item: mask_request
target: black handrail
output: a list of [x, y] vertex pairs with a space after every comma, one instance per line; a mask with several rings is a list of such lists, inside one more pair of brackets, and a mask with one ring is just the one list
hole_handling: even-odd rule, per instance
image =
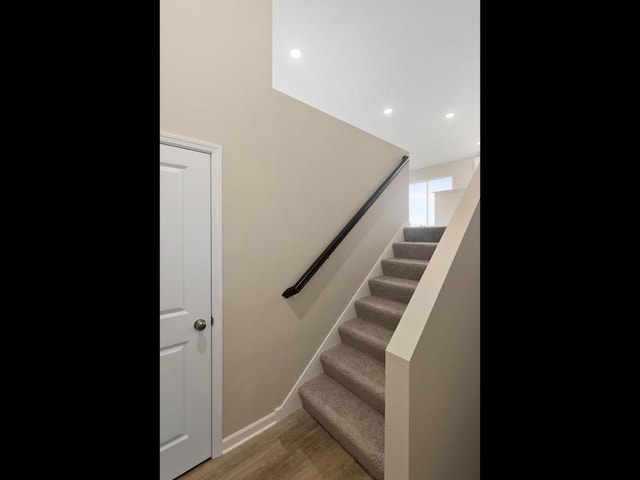
[[409, 161], [409, 157], [405, 155], [400, 162], [390, 174], [346, 225], [331, 242], [326, 248], [294, 285], [286, 289], [282, 294], [283, 298], [288, 298], [299, 293], [341, 242], [360, 219], [396, 176], [399, 172]]

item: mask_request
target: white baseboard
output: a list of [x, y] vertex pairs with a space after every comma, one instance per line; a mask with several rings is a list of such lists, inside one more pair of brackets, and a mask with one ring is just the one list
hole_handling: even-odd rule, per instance
[[276, 413], [275, 411], [271, 413], [253, 423], [230, 435], [222, 440], [223, 455], [237, 447], [276, 424], [277, 422], [276, 417]]
[[394, 257], [393, 250], [393, 243], [404, 241], [404, 227], [409, 226], [408, 222], [401, 226], [382, 253], [326, 337], [288, 394], [281, 406], [276, 408], [273, 412], [227, 437], [222, 440], [223, 454], [225, 454], [266, 430], [302, 407], [302, 403], [298, 393], [299, 387], [307, 381], [322, 373], [323, 369], [320, 360], [320, 355], [325, 351], [341, 342], [337, 328], [344, 322], [356, 317], [355, 301], [370, 294], [368, 282], [371, 277], [382, 275], [381, 260]]

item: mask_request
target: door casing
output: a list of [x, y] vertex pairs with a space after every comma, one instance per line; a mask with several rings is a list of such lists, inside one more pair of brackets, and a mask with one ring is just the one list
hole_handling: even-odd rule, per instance
[[211, 395], [212, 403], [212, 459], [222, 455], [222, 329], [223, 325], [222, 308], [222, 146], [164, 132], [160, 132], [160, 144], [202, 152], [210, 156], [211, 186], [211, 264], [211, 309], [214, 321], [212, 327], [212, 377], [211, 381], [212, 389]]

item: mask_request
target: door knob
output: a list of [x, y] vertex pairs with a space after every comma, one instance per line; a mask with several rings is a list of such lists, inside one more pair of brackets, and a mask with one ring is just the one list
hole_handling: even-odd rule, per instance
[[205, 329], [206, 327], [206, 321], [203, 319], [197, 319], [194, 323], [194, 328], [199, 331], [201, 331]]

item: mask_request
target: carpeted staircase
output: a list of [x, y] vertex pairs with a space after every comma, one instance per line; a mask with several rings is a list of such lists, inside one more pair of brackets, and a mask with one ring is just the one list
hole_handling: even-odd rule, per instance
[[383, 275], [369, 279], [370, 296], [355, 301], [356, 317], [339, 325], [339, 332], [342, 343], [322, 353], [320, 358], [325, 372], [300, 386], [299, 392], [304, 408], [377, 480], [383, 480], [384, 473], [385, 349], [446, 227], [408, 227], [403, 229], [405, 242], [393, 243], [394, 258], [381, 260]]

